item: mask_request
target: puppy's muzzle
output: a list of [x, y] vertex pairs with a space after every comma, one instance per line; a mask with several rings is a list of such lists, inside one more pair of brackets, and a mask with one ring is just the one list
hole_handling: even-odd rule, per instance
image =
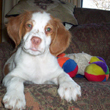
[[36, 51], [38, 50], [38, 48], [42, 41], [42, 39], [36, 36], [33, 36], [31, 39], [31, 50]]

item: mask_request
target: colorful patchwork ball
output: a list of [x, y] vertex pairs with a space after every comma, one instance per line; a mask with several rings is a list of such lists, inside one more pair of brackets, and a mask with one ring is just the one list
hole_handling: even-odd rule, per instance
[[58, 57], [58, 59], [57, 59], [60, 66], [61, 67], [62, 67], [64, 71], [68, 74], [69, 74], [70, 77], [75, 77], [77, 73], [78, 69], [78, 67], [77, 63], [73, 60], [67, 57]]
[[104, 59], [103, 58], [94, 56], [95, 57], [92, 57], [90, 61], [90, 65], [87, 66], [85, 70], [85, 77], [90, 81], [103, 81], [103, 82], [108, 80], [109, 76], [109, 69]]

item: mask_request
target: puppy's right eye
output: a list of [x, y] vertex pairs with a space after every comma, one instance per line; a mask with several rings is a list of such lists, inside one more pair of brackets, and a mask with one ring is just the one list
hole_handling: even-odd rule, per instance
[[32, 25], [31, 24], [27, 24], [27, 27], [32, 29]]
[[28, 23], [26, 24], [26, 28], [29, 32], [31, 30], [33, 26], [31, 25], [33, 24]]

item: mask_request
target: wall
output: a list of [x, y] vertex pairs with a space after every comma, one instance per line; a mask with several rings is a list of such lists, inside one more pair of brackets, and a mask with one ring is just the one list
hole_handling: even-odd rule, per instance
[[19, 0], [2, 0], [2, 42], [4, 42], [8, 40], [6, 29], [5, 23], [6, 24], [8, 20], [9, 19], [5, 18], [5, 16], [11, 9], [14, 5], [18, 3]]

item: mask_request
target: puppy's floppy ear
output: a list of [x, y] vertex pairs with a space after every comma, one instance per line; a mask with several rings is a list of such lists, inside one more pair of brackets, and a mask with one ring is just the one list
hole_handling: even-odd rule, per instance
[[57, 19], [53, 18], [53, 24], [52, 22], [53, 28], [52, 41], [50, 45], [50, 52], [55, 56], [59, 55], [61, 53], [66, 50], [70, 43], [71, 35], [69, 31], [65, 29], [64, 25]]
[[6, 24], [7, 28], [7, 31], [10, 37], [14, 42], [16, 47], [20, 44], [21, 40], [25, 33], [25, 27], [24, 27], [27, 20], [29, 20], [31, 15], [31, 12], [26, 12], [16, 17], [13, 17], [9, 18], [9, 21], [7, 25]]

